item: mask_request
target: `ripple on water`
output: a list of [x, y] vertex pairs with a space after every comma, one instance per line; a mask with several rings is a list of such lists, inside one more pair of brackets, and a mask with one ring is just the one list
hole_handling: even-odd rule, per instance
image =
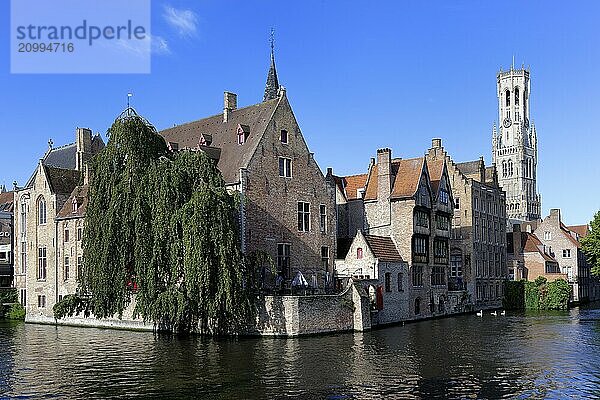
[[76, 398], [143, 397], [234, 399], [326, 398], [331, 399], [429, 398], [597, 398], [600, 391], [600, 374], [597, 367], [600, 357], [600, 309], [577, 309], [566, 312], [539, 314], [512, 314], [502, 318], [468, 316], [416, 323], [371, 332], [291, 339], [258, 338], [218, 341], [200, 338], [180, 338], [147, 333], [18, 324], [0, 321], [0, 396]]

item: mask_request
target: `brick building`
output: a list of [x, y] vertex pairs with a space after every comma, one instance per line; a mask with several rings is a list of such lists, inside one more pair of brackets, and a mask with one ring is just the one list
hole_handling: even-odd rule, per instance
[[557, 260], [562, 274], [566, 275], [568, 282], [573, 286], [573, 300], [577, 302], [584, 302], [598, 299], [598, 279], [591, 276], [591, 268], [584, 255], [579, 240], [586, 231], [580, 227], [573, 227], [574, 230], [570, 229], [562, 222], [560, 209], [551, 209], [550, 214], [538, 223], [537, 223], [533, 232], [545, 246], [549, 249], [549, 253]]
[[0, 188], [0, 288], [5, 287], [12, 287], [14, 284], [14, 272], [13, 268], [14, 264], [13, 220], [13, 192], [8, 192], [3, 185]]
[[486, 167], [482, 158], [468, 162], [456, 163], [445, 150], [440, 139], [432, 139], [432, 146], [426, 155], [431, 174], [434, 180], [433, 166], [437, 165], [439, 170], [440, 161], [444, 161], [447, 168], [453, 195], [455, 208], [452, 221], [452, 230], [450, 240], [450, 252], [449, 291], [457, 296], [466, 291], [470, 297], [470, 302], [477, 308], [488, 308], [501, 307], [503, 294], [503, 282], [507, 277], [508, 273], [506, 265], [506, 211], [505, 194], [499, 186], [495, 166]]
[[[336, 177], [338, 198], [342, 201], [338, 206], [338, 214], [349, 221], [338, 221], [338, 226], [348, 227], [348, 232], [342, 231], [341, 243], [356, 229], [362, 230], [365, 236], [389, 237], [393, 240], [403, 261], [407, 263], [407, 283], [403, 286], [407, 302], [403, 306], [407, 319], [421, 318], [461, 310], [464, 305], [461, 298], [449, 298], [448, 293], [447, 278], [449, 263], [449, 249], [450, 225], [454, 209], [453, 198], [445, 160], [431, 162], [431, 170], [425, 157], [409, 159], [392, 158], [390, 148], [377, 150], [377, 159], [372, 159], [366, 176]], [[398, 286], [396, 282], [392, 282], [392, 287]], [[340, 258], [347, 254], [339, 253]]]
[[402, 259], [392, 237], [365, 235], [358, 229], [351, 243], [345, 258], [336, 262], [336, 275], [338, 279], [352, 279], [360, 282], [369, 295], [371, 306], [371, 325], [382, 325], [412, 319], [418, 317], [407, 306], [410, 302], [410, 292], [408, 288], [408, 264]]
[[15, 258], [15, 284], [19, 292], [19, 301], [26, 307], [27, 315], [52, 316], [52, 308], [59, 298], [59, 287], [62, 282], [62, 259], [59, 247], [58, 223], [56, 218], [76, 187], [80, 184], [85, 163], [105, 146], [99, 135], [92, 135], [91, 129], [77, 128], [75, 143], [55, 148], [50, 140], [48, 150], [40, 160], [31, 177], [24, 187], [15, 191]]
[[553, 281], [557, 279], [563, 279], [567, 280], [567, 274], [561, 272], [558, 262], [552, 253], [550, 248], [543, 244], [537, 236], [531, 232], [523, 231], [520, 224], [513, 224], [513, 231], [506, 234], [507, 238], [507, 253], [509, 274], [509, 278], [515, 280], [523, 280], [534, 281], [537, 277], [541, 276], [545, 277], [548, 281]]
[[277, 263], [278, 272], [288, 283], [298, 271], [303, 272], [311, 283], [316, 277], [320, 288], [324, 286], [332, 269], [332, 261], [336, 253], [336, 229], [335, 186], [332, 175], [324, 176], [308, 147], [288, 100], [285, 89], [279, 83], [272, 53], [263, 102], [242, 108], [237, 108], [237, 95], [225, 91], [223, 113], [170, 128], [160, 132], [171, 148], [204, 149], [206, 145], [218, 150], [213, 157], [218, 159], [217, 165], [230, 191], [239, 193], [242, 201], [239, 209], [242, 252], [249, 253], [258, 250], [267, 251]]

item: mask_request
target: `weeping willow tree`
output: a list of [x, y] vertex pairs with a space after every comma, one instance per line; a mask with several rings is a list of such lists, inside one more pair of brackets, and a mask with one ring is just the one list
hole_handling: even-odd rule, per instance
[[55, 307], [56, 317], [82, 312], [101, 318], [121, 316], [135, 295], [134, 316], [152, 322], [161, 330], [223, 334], [235, 333], [254, 315], [249, 287], [244, 280], [246, 263], [239, 249], [236, 215], [236, 200], [226, 190], [221, 176], [214, 164], [203, 152], [184, 151], [172, 153], [167, 148], [165, 141], [147, 121], [133, 113], [116, 120], [108, 132], [109, 140], [105, 149], [93, 159], [91, 165], [92, 175], [83, 236], [84, 267], [80, 278], [78, 296], [69, 296]]

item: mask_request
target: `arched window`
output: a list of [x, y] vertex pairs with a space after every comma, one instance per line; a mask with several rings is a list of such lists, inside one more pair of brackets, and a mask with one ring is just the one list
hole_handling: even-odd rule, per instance
[[508, 171], [507, 169], [507, 165], [506, 161], [502, 161], [502, 174], [503, 178], [506, 178], [507, 176]]
[[519, 106], [520, 103], [519, 98], [519, 89], [520, 88], [516, 87], [514, 92], [515, 94], [514, 93], [515, 99], [515, 105], [518, 106]]
[[513, 165], [512, 160], [509, 159], [508, 162], [508, 176], [513, 176]]
[[38, 201], [38, 221], [39, 225], [46, 224], [47, 220], [47, 214], [46, 203], [43, 197], [40, 197]]
[[420, 313], [421, 300], [422, 299], [418, 298], [416, 300], [415, 298], [414, 308], [415, 306], [414, 312], [415, 310], [415, 315], [419, 315]]
[[506, 106], [510, 106], [510, 91], [508, 90], [506, 90], [505, 95], [505, 102]]
[[357, 248], [357, 259], [362, 259], [363, 257], [363, 249], [361, 248]]

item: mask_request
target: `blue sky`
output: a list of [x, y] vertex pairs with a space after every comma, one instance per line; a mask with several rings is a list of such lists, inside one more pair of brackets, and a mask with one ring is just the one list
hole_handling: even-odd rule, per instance
[[497, 117], [496, 72], [509, 67], [513, 56], [518, 67], [523, 63], [531, 68], [531, 117], [537, 127], [539, 144], [538, 189], [542, 196], [544, 215], [553, 207], [561, 207], [567, 224], [586, 223], [600, 207], [600, 194], [595, 182], [600, 173], [597, 160], [597, 125], [595, 117], [600, 109], [600, 55], [597, 41], [600, 2], [578, 2], [565, 7], [565, 2], [531, 1], [484, 2], [480, 1], [394, 1], [384, 2], [318, 1], [295, 2], [270, 1], [152, 1], [152, 33], [154, 37], [151, 75], [11, 75], [9, 55], [9, 1], [0, 2], [0, 183], [25, 182], [52, 138], [56, 146], [74, 141], [75, 127], [86, 126], [103, 134], [125, 105], [127, 91], [133, 91], [133, 106], [159, 129], [221, 112], [223, 90], [237, 92], [239, 107], [261, 101], [269, 62], [269, 30], [276, 29], [276, 56], [278, 72], [309, 145], [322, 169], [332, 166], [337, 174], [363, 173], [378, 147], [391, 147], [395, 156], [412, 157], [424, 154], [434, 136], [443, 138], [444, 145], [456, 161], [468, 161], [483, 155], [489, 164], [491, 160], [491, 126]]

